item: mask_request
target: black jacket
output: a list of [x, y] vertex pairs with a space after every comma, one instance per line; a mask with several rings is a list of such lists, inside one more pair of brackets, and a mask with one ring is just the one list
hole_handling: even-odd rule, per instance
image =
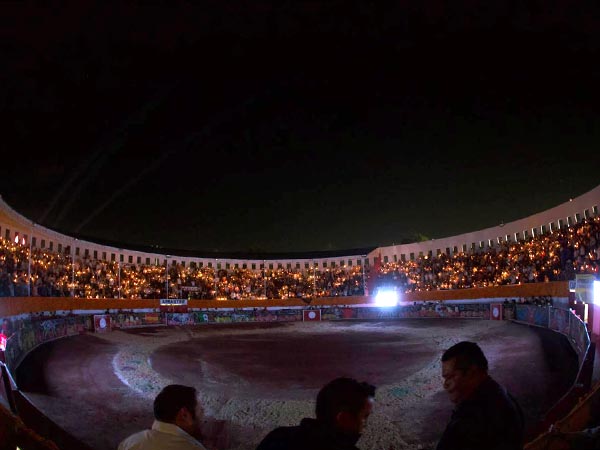
[[358, 450], [355, 445], [360, 435], [349, 436], [338, 432], [324, 425], [315, 419], [303, 418], [299, 426], [285, 427], [280, 427], [270, 432], [259, 445], [256, 450]]
[[523, 449], [524, 423], [522, 412], [516, 401], [506, 390], [489, 376], [478, 388], [471, 397], [457, 405], [445, 430], [437, 446], [437, 450], [519, 450]]

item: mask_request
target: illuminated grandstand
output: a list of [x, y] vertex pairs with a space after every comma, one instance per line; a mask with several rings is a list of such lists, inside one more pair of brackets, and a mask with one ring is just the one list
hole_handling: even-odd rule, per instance
[[[187, 250], [170, 250], [167, 254], [144, 249], [132, 249], [125, 245], [107, 245], [79, 239], [59, 233], [34, 223], [19, 214], [0, 199], [0, 235], [6, 252], [14, 254], [20, 270], [11, 270], [14, 279], [6, 281], [4, 296], [71, 296], [81, 298], [152, 298], [243, 299], [337, 297], [362, 296], [376, 288], [377, 283], [387, 282], [404, 291], [444, 290], [571, 279], [574, 273], [596, 273], [598, 256], [582, 233], [595, 232], [600, 191], [598, 187], [591, 191], [551, 209], [520, 220], [474, 232], [431, 241], [356, 250], [285, 255], [277, 254], [251, 255], [205, 254], [193, 255]], [[587, 253], [566, 255], [564, 251], [567, 246], [576, 246], [578, 252], [588, 246]], [[44, 275], [52, 267], [52, 278]], [[575, 229], [580, 230], [569, 237], [568, 232]], [[567, 266], [565, 258], [572, 262]]]
[[[3, 415], [18, 426], [9, 436], [24, 449], [52, 449], [33, 430], [56, 441], [63, 450], [88, 444], [97, 449], [105, 447], [83, 434], [75, 439], [59, 427], [39, 424], [46, 420], [32, 405], [49, 407], [42, 397], [24, 396], [14, 381], [27, 385], [27, 375], [18, 378], [19, 367], [34, 367], [27, 358], [39, 346], [67, 336], [108, 336], [107, 331], [163, 326], [159, 334], [171, 343], [197, 338], [193, 327], [179, 335], [177, 326], [202, 326], [206, 324], [323, 322], [322, 329], [294, 327], [294, 334], [312, 336], [331, 331], [327, 338], [335, 342], [330, 324], [352, 321], [386, 321], [398, 319], [471, 319], [473, 331], [431, 331], [440, 347], [467, 333], [481, 337], [491, 329], [498, 332], [490, 337], [489, 346], [511, 337], [513, 345], [528, 335], [528, 346], [538, 338], [519, 328], [503, 328], [492, 323], [515, 320], [555, 332], [544, 337], [555, 346], [566, 336], [565, 371], [569, 352], [573, 352], [575, 373], [564, 392], [554, 392], [549, 414], [531, 426], [529, 437], [534, 438], [551, 423], [559, 423], [565, 429], [577, 427], [585, 413], [581, 406], [570, 409], [583, 394], [594, 402], [599, 374], [594, 368], [594, 353], [588, 351], [600, 331], [600, 314], [584, 285], [597, 276], [600, 247], [600, 186], [554, 208], [526, 218], [479, 231], [431, 241], [356, 250], [302, 254], [193, 254], [184, 250], [135, 249], [125, 244], [109, 245], [62, 234], [28, 220], [0, 199], [0, 324], [7, 341], [3, 359]], [[143, 335], [113, 333], [98, 347], [91, 341], [84, 344], [97, 350], [108, 343], [117, 349], [108, 367], [128, 390], [144, 399], [155, 391], [158, 383], [167, 373], [144, 365], [152, 357], [167, 366], [179, 364], [171, 358], [177, 349], [164, 350], [160, 359], [160, 346], [147, 350]], [[389, 405], [411, 400], [415, 412], [437, 392], [437, 346], [419, 363], [425, 366], [411, 398], [412, 386], [393, 382], [381, 374]], [[240, 415], [226, 416], [221, 405], [219, 378], [232, 375], [203, 366], [206, 373], [214, 371], [211, 382], [217, 393], [206, 398], [215, 409], [212, 414], [240, 427]], [[266, 403], [255, 411], [256, 417], [279, 417], [280, 402]], [[374, 425], [389, 432], [390, 439], [405, 439], [401, 431], [383, 417]], [[78, 348], [76, 338], [55, 345], [64, 354]], [[212, 343], [226, 348], [230, 345], [216, 326]], [[550, 437], [543, 435], [528, 445], [530, 449], [545, 448]], [[431, 324], [405, 335], [426, 340]], [[375, 292], [383, 292], [387, 304], [379, 308], [373, 297]], [[375, 448], [383, 442], [367, 435], [366, 448]], [[240, 349], [248, 333], [241, 328], [230, 335], [240, 334]], [[257, 435], [247, 432], [248, 445], [255, 443]], [[128, 344], [129, 340], [141, 343], [142, 351]], [[253, 424], [261, 432], [268, 422]], [[14, 416], [18, 412], [27, 426]], [[529, 358], [525, 349], [522, 364]]]

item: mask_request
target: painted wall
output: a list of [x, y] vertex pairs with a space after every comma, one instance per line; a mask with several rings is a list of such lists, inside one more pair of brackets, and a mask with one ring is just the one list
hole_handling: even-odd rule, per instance
[[596, 341], [600, 338], [600, 305], [594, 304], [592, 304], [592, 315], [591, 320], [592, 324], [591, 329], [592, 334]]

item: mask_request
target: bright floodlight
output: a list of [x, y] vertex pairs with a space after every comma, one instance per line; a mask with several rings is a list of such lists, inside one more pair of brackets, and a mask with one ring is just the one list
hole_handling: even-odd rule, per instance
[[593, 303], [596, 305], [600, 305], [600, 281], [594, 281], [593, 284]]
[[393, 290], [379, 290], [375, 296], [375, 305], [381, 307], [393, 307], [398, 305], [398, 295], [397, 291]]

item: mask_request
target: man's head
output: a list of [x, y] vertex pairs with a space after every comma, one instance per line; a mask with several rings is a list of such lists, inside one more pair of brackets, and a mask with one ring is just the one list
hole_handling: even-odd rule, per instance
[[158, 394], [154, 401], [154, 416], [158, 421], [174, 424], [191, 435], [197, 437], [199, 436], [200, 424], [203, 415], [201, 406], [197, 399], [197, 392], [195, 388], [181, 385], [168, 385]]
[[446, 350], [442, 356], [442, 376], [444, 380], [444, 388], [448, 393], [451, 401], [456, 404], [460, 403], [472, 395], [472, 394], [487, 377], [488, 366], [488, 362], [480, 347], [476, 343], [464, 341], [453, 346]]
[[358, 437], [366, 426], [367, 420], [372, 410], [375, 392], [375, 387], [367, 383], [358, 381], [350, 378], [338, 378], [325, 385], [318, 393], [316, 405], [316, 414], [317, 420], [345, 434]]

